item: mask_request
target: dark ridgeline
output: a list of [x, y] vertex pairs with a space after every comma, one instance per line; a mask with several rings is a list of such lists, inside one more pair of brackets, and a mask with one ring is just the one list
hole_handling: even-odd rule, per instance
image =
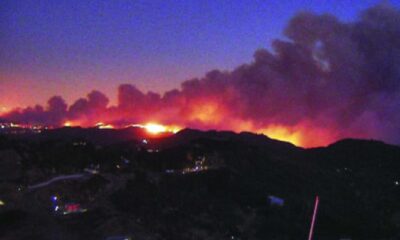
[[[0, 239], [104, 239], [109, 236], [130, 236], [135, 239], [307, 239], [315, 195], [320, 196], [320, 205], [315, 228], [315, 239], [398, 239], [400, 230], [400, 174], [400, 147], [376, 141], [347, 139], [322, 148], [306, 149], [296, 147], [288, 143], [276, 141], [262, 135], [211, 131], [205, 132], [187, 129], [173, 135], [155, 139], [147, 138], [141, 130], [132, 128], [121, 130], [65, 128], [45, 131], [40, 134], [10, 135], [0, 135], [0, 199], [6, 204], [0, 207]], [[60, 208], [72, 203], [88, 211], [65, 215], [55, 212], [50, 198], [55, 194], [58, 198]], [[60, 181], [33, 190], [28, 187], [55, 177], [87, 172], [84, 178]], [[281, 205], [270, 202], [269, 197], [283, 201]]]

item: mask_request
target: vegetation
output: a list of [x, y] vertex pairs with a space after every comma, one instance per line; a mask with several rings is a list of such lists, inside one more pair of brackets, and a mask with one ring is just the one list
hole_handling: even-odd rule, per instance
[[[0, 137], [0, 164], [9, 164], [10, 150], [19, 156], [21, 164], [13, 167], [19, 174], [14, 178], [0, 179], [0, 196], [6, 203], [13, 202], [0, 208], [0, 239], [25, 239], [30, 236], [46, 239], [61, 239], [64, 234], [70, 239], [101, 239], [111, 235], [129, 235], [139, 239], [251, 239], [306, 239], [315, 196], [321, 198], [315, 233], [315, 239], [398, 239], [400, 230], [400, 173], [400, 148], [375, 141], [355, 140], [342, 140], [325, 148], [303, 149], [258, 135], [221, 132], [200, 132], [192, 130], [185, 130], [175, 135], [144, 144], [140, 142], [142, 136], [131, 139], [105, 136], [109, 143], [101, 145], [86, 138], [63, 137], [53, 133], [52, 137], [14, 136]], [[69, 216], [57, 216], [53, 213], [49, 199], [54, 194], [70, 201], [77, 201], [88, 207], [88, 212]], [[58, 175], [80, 173], [89, 168], [98, 165], [100, 174], [90, 175], [81, 180], [65, 181], [37, 190], [29, 191], [29, 186]], [[284, 206], [271, 205], [268, 196], [275, 196], [284, 200]], [[23, 187], [22, 191], [1, 190]], [[30, 222], [37, 222], [33, 226], [27, 227]], [[96, 133], [96, 138], [101, 138], [102, 134]]]

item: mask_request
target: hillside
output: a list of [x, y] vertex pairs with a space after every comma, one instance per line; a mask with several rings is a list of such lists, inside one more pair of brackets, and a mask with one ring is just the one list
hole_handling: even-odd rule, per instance
[[[5, 204], [0, 207], [0, 239], [104, 239], [109, 236], [120, 235], [130, 236], [135, 239], [306, 239], [308, 232], [315, 195], [321, 197], [315, 232], [315, 239], [398, 239], [400, 230], [400, 174], [400, 147], [371, 140], [344, 139], [323, 148], [305, 149], [256, 134], [211, 131], [205, 132], [187, 129], [176, 134], [150, 139], [142, 132], [134, 129], [114, 130], [68, 128], [48, 131], [38, 134], [0, 135], [0, 171], [5, 171], [0, 177], [0, 198]], [[55, 210], [51, 200], [55, 195], [60, 199], [59, 208], [65, 207], [67, 203], [77, 203], [88, 211], [64, 215]], [[77, 176], [82, 173], [80, 178], [57, 181], [53, 181], [61, 176]], [[39, 188], [31, 187], [52, 180], [50, 184]], [[281, 199], [281, 203], [273, 202], [270, 198]]]

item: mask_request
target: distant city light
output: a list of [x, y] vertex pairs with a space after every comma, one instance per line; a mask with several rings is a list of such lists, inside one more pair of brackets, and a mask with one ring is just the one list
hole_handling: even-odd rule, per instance
[[0, 201], [0, 206], [4, 206], [5, 204], [5, 202], [1, 200]]
[[21, 126], [19, 124], [11, 123], [10, 124], [10, 126], [13, 128], [17, 128]]

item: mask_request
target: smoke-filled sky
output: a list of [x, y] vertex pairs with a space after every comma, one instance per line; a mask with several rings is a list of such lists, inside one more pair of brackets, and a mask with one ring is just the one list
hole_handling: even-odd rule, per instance
[[67, 120], [82, 125], [92, 125], [101, 120], [114, 124], [123, 124], [154, 121], [188, 127], [257, 131], [272, 135], [287, 135], [297, 143], [304, 146], [322, 145], [343, 137], [377, 138], [394, 143], [400, 143], [400, 93], [400, 2], [376, 5], [377, 1], [320, 1], [229, 1], [165, 1], [27, 1], [5, 0], [0, 3], [0, 108], [31, 107], [14, 111], [3, 116], [14, 121], [61, 125]]

